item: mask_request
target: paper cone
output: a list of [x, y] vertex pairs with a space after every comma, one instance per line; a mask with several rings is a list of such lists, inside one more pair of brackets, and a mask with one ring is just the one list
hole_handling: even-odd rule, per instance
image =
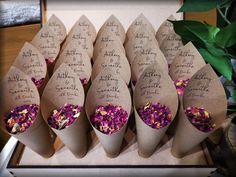
[[63, 52], [63, 51], [72, 40], [75, 40], [78, 44], [79, 45], [87, 52], [89, 57], [92, 58], [93, 52], [93, 43], [90, 36], [86, 33], [87, 32], [82, 30], [84, 29], [80, 28], [77, 28], [71, 32], [66, 39], [66, 40], [62, 47], [61, 51]]
[[131, 64], [131, 71], [132, 69], [131, 79], [132, 81], [137, 82], [139, 78], [145, 69], [149, 66], [155, 64], [153, 63], [157, 63], [162, 70], [168, 73], [168, 65], [166, 60], [163, 54], [159, 48], [158, 47], [154, 47], [148, 43], [138, 52], [138, 53]]
[[108, 31], [107, 33], [104, 33], [97, 38], [94, 48], [93, 58], [94, 62], [98, 56], [103, 49], [107, 49], [109, 46], [113, 46], [119, 48], [119, 50], [121, 50], [124, 54], [125, 52], [125, 50], [122, 43], [117, 36], [115, 36], [112, 32]]
[[42, 84], [37, 86], [38, 90], [43, 90], [48, 78], [47, 73], [47, 66], [43, 56], [42, 55], [34, 46], [27, 42], [26, 41], [24, 45], [21, 49], [13, 64], [13, 66], [14, 66], [19, 69], [27, 75], [32, 79], [41, 80], [39, 79], [44, 79]]
[[90, 59], [86, 51], [74, 40], [72, 40], [66, 47], [60, 55], [56, 63], [54, 68], [54, 72], [59, 68], [62, 63], [64, 63], [66, 64], [73, 69], [73, 70], [77, 75], [80, 79], [85, 79], [89, 82], [91, 76], [92, 68], [91, 64]]
[[212, 118], [213, 122], [216, 126], [213, 131], [209, 132], [203, 132], [199, 130], [194, 126], [190, 122], [183, 111], [183, 109], [181, 113], [182, 115], [179, 120], [174, 138], [171, 152], [174, 156], [178, 157], [182, 157], [185, 155], [217, 129], [219, 128], [224, 121], [226, 116], [227, 105], [227, 101], [224, 89], [219, 79], [209, 64], [208, 64], [194, 74], [187, 86], [183, 98], [183, 107], [184, 109], [190, 106], [201, 108], [205, 108], [205, 110], [209, 112]]
[[[128, 112], [128, 116], [130, 115], [131, 109], [131, 99], [129, 90], [124, 81], [120, 78], [111, 70], [107, 68], [100, 72], [100, 73], [93, 82], [88, 92], [85, 105], [87, 117], [88, 117], [89, 121], [91, 116], [95, 111], [97, 106], [100, 105], [106, 105], [109, 103], [114, 104], [112, 105], [122, 106], [122, 108]], [[111, 157], [115, 157], [119, 154], [123, 139], [126, 128], [128, 121], [127, 121], [125, 125], [118, 131], [110, 135], [105, 134], [99, 131], [90, 123], [92, 126], [107, 155], [107, 156]]]
[[94, 42], [96, 38], [96, 30], [94, 26], [88, 18], [84, 15], [82, 15], [73, 26], [70, 31], [68, 35], [71, 35], [69, 34], [73, 33], [74, 30], [80, 29], [85, 32], [86, 32], [88, 36], [90, 36], [92, 42]]
[[130, 64], [131, 64], [137, 53], [140, 50], [148, 43], [154, 47], [158, 47], [158, 44], [156, 40], [154, 35], [144, 28], [138, 28], [140, 29], [135, 31], [137, 32], [132, 36], [129, 39], [125, 44], [125, 48], [127, 56], [128, 59]]
[[[126, 57], [125, 54], [121, 53], [114, 53], [114, 51], [110, 53], [108, 53], [100, 58], [97, 59], [93, 66], [92, 77], [91, 75], [92, 82], [100, 72], [105, 68], [109, 68], [114, 71], [114, 73], [124, 80], [124, 82], [128, 85], [130, 81], [131, 73], [130, 66]], [[109, 46], [108, 48], [110, 48]]]
[[129, 27], [126, 34], [127, 37], [126, 42], [127, 40], [127, 39], [131, 37], [138, 28], [140, 27], [144, 28], [143, 27], [149, 30], [151, 30], [149, 31], [155, 35], [155, 31], [152, 25], [146, 17], [141, 13], [132, 23]]
[[40, 110], [33, 124], [24, 132], [15, 134], [11, 134], [7, 131], [5, 127], [5, 123], [3, 119], [7, 113], [16, 107], [21, 106], [25, 104], [35, 104], [40, 105], [40, 100], [37, 88], [31, 80], [30, 77], [18, 69], [16, 67], [12, 66], [7, 74], [4, 78], [1, 85], [2, 97], [3, 95], [2, 102], [1, 111], [3, 115], [1, 115], [1, 128], [6, 132], [12, 136], [16, 138], [22, 143], [43, 157], [47, 158], [53, 155], [54, 153], [53, 143], [54, 139], [50, 135], [49, 129], [41, 117]]
[[[66, 103], [76, 105], [83, 106], [85, 97], [83, 87], [78, 77], [74, 71], [66, 64], [62, 63], [52, 76], [44, 90], [42, 97], [41, 105], [42, 109], [42, 114], [45, 121], [48, 122], [48, 119], [52, 113], [52, 111], [61, 107], [65, 105]], [[73, 154], [77, 157], [82, 157], [86, 154], [87, 150], [87, 137], [86, 132], [88, 127], [87, 126], [85, 115], [82, 110], [81, 115], [77, 118], [73, 124], [63, 129], [59, 130], [52, 128], [52, 129]]]
[[172, 21], [176, 20], [174, 16], [172, 15], [168, 17], [168, 19], [161, 24], [156, 33], [156, 38], [160, 46], [164, 40], [170, 33], [174, 31], [173, 26], [173, 24], [167, 20], [172, 20]]
[[61, 44], [65, 39], [67, 34], [66, 29], [64, 25], [60, 19], [56, 16], [53, 14], [49, 19], [46, 24], [49, 28], [53, 31], [60, 42]]
[[137, 112], [138, 108], [144, 105], [149, 102], [155, 103], [159, 102], [161, 104], [166, 106], [170, 109], [172, 117], [172, 122], [176, 114], [178, 106], [178, 99], [173, 82], [166, 72], [162, 72], [164, 71], [156, 65], [151, 66], [147, 67], [136, 84], [133, 98], [134, 102], [135, 117], [136, 123], [137, 136], [138, 146], [139, 155], [145, 157], [151, 156], [154, 152], [157, 146], [161, 140], [169, 126], [169, 125], [159, 129], [155, 129], [148, 126], [140, 117]]
[[123, 44], [125, 40], [126, 35], [125, 30], [123, 26], [117, 18], [113, 15], [111, 15], [102, 26], [99, 31], [97, 35], [97, 39], [98, 38], [102, 35], [106, 34], [109, 31], [116, 35], [121, 41], [122, 43]]

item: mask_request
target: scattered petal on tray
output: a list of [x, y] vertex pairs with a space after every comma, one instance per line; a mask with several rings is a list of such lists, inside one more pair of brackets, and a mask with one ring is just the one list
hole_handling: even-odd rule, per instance
[[65, 105], [59, 108], [60, 109], [53, 110], [52, 114], [48, 119], [48, 123], [51, 127], [56, 129], [61, 130], [68, 127], [72, 124], [73, 124], [75, 120], [79, 117], [82, 110], [82, 107], [77, 105], [67, 104], [65, 104]]
[[187, 85], [189, 81], [189, 79], [185, 79], [187, 80], [178, 80], [174, 81], [174, 82], [178, 95], [181, 95], [181, 97], [184, 93], [185, 88]]
[[139, 115], [144, 122], [149, 126], [156, 129], [162, 128], [170, 124], [171, 122], [171, 118], [172, 116], [170, 111], [168, 107], [159, 103], [153, 103], [149, 102], [137, 109]]
[[90, 117], [91, 122], [95, 128], [104, 133], [109, 135], [114, 133], [120, 130], [128, 120], [128, 114], [121, 106], [117, 106], [110, 104], [109, 104], [105, 106], [100, 105], [98, 106], [97, 107], [94, 114]]
[[209, 132], [213, 130], [216, 125], [212, 122], [212, 119], [209, 113], [203, 108], [192, 107], [188, 107], [185, 109], [185, 113], [191, 123], [199, 130], [205, 132]]
[[39, 109], [39, 105], [33, 104], [29, 104], [31, 105], [24, 105], [15, 107], [15, 108], [8, 113], [5, 117], [6, 128], [9, 133], [15, 134], [24, 132], [27, 129], [33, 124], [37, 116]]

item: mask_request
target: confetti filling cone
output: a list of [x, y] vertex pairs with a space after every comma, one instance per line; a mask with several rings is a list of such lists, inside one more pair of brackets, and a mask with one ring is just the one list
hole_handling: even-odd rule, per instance
[[51, 127], [56, 129], [61, 130], [68, 127], [72, 124], [73, 124], [75, 120], [79, 117], [82, 110], [82, 107], [77, 105], [67, 104], [64, 105], [64, 106], [58, 109], [54, 110], [53, 111], [52, 115], [48, 118], [48, 123]]
[[105, 134], [109, 134], [110, 135], [120, 130], [128, 120], [128, 113], [120, 106], [115, 106], [111, 104], [109, 104], [105, 106], [98, 105], [96, 109], [94, 114], [90, 117], [90, 120], [93, 126], [100, 131]]
[[84, 79], [80, 79], [81, 82], [83, 86], [87, 84], [88, 82], [86, 78], [82, 78]]
[[171, 116], [172, 118], [170, 111], [168, 107], [159, 103], [153, 103], [147, 102], [145, 106], [142, 106], [137, 110], [139, 115], [144, 122], [146, 124], [150, 127], [156, 129], [162, 128], [170, 124], [171, 122]]
[[189, 79], [185, 79], [187, 80], [178, 80], [174, 81], [174, 84], [176, 88], [178, 95], [182, 96], [184, 93], [185, 88], [187, 85], [189, 81]]
[[31, 105], [24, 105], [15, 107], [14, 109], [10, 111], [10, 113], [5, 116], [5, 120], [6, 126], [7, 131], [12, 134], [22, 133], [23, 132], [31, 126], [34, 122], [37, 116], [39, 109], [39, 105], [33, 104], [29, 104]]
[[212, 118], [211, 118], [209, 113], [203, 108], [191, 107], [189, 107], [185, 109], [185, 113], [191, 123], [199, 130], [205, 132], [209, 132], [213, 130], [216, 125], [212, 123]]
[[33, 81], [37, 88], [38, 88], [43, 84], [44, 78], [42, 78], [38, 80], [33, 77], [30, 79]]

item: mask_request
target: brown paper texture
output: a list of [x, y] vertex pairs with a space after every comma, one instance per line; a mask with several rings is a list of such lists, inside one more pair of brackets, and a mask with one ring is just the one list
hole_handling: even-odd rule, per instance
[[[122, 108], [128, 112], [128, 116], [130, 115], [131, 109], [131, 98], [130, 93], [127, 86], [124, 81], [111, 70], [112, 69], [105, 68], [104, 70], [100, 72], [100, 73], [93, 82], [88, 92], [85, 105], [86, 111], [87, 116], [90, 122], [90, 117], [95, 111], [97, 106], [100, 105], [106, 105], [109, 103], [116, 105], [122, 106]], [[99, 131], [91, 124], [106, 153], [108, 157], [114, 157], [118, 155], [119, 154], [124, 135], [128, 121], [127, 122], [118, 132], [114, 133], [111, 135], [107, 135]]]
[[66, 47], [62, 52], [59, 57], [56, 63], [54, 68], [54, 72], [59, 68], [62, 63], [64, 63], [66, 64], [73, 69], [73, 70], [81, 80], [82, 79], [86, 78], [88, 82], [89, 81], [91, 76], [92, 68], [91, 64], [90, 59], [86, 51], [74, 40], [71, 40]]
[[143, 29], [143, 27], [151, 31], [151, 34], [152, 32], [155, 36], [155, 31], [152, 25], [146, 17], [141, 13], [132, 23], [129, 27], [126, 34], [127, 38], [130, 38], [139, 27], [142, 27]]
[[61, 44], [65, 39], [67, 34], [66, 29], [64, 25], [60, 19], [56, 16], [53, 14], [49, 19], [46, 24], [55, 34], [60, 42]]
[[147, 43], [151, 43], [150, 44], [154, 49], [154, 47], [158, 47], [158, 44], [156, 40], [154, 35], [144, 28], [139, 28], [134, 35], [130, 37], [128, 41], [125, 44], [125, 48], [127, 56], [128, 59], [130, 64], [131, 64], [135, 57], [138, 51], [142, 49]]
[[[41, 104], [43, 117], [46, 122], [52, 113], [53, 110], [57, 109], [67, 103], [68, 104], [83, 106], [85, 97], [83, 87], [80, 81], [78, 76], [76, 74], [69, 66], [64, 63], [63, 62], [55, 72], [49, 81], [43, 92]], [[82, 112], [80, 116], [73, 124], [66, 128], [61, 130], [52, 129], [76, 157], [82, 157], [86, 154], [87, 150], [87, 137], [86, 132], [87, 130], [85, 114]]]
[[2, 112], [1, 119], [1, 125], [3, 130], [9, 134], [14, 137], [37, 153], [44, 157], [48, 158], [54, 154], [53, 139], [50, 135], [49, 129], [42, 119], [40, 110], [33, 124], [24, 132], [16, 134], [10, 134], [5, 128], [5, 123], [3, 119], [7, 113], [16, 107], [26, 104], [35, 104], [40, 105], [40, 100], [38, 91], [36, 87], [29, 77], [24, 73], [18, 69], [16, 67], [12, 66], [5, 77], [3, 78], [1, 86], [2, 95], [3, 95], [2, 99], [3, 103], [1, 107]]
[[[13, 65], [14, 66], [19, 69], [31, 78], [35, 78], [37, 80], [44, 78], [44, 81], [42, 82], [46, 82], [47, 76], [47, 66], [44, 58], [42, 55], [34, 46], [27, 42], [25, 42], [19, 53], [14, 62]], [[42, 87], [46, 84], [43, 84], [37, 89], [44, 88]]]
[[92, 42], [95, 42], [96, 36], [96, 30], [94, 26], [88, 18], [84, 15], [82, 15], [73, 26], [70, 31], [68, 35], [71, 35], [69, 34], [73, 33], [74, 30], [80, 29], [85, 32], [86, 32], [86, 34], [90, 37]]
[[93, 43], [90, 37], [86, 32], [85, 30], [84, 32], [82, 28], [78, 28], [78, 26], [76, 26], [77, 28], [70, 33], [66, 39], [65, 43], [63, 44], [61, 52], [62, 51], [63, 51], [69, 43], [73, 40], [75, 40], [78, 44], [79, 45], [87, 52], [89, 57], [92, 58], [93, 52]]
[[145, 69], [149, 66], [155, 63], [157, 63], [162, 70], [166, 72], [168, 72], [168, 65], [166, 60], [163, 54], [159, 48], [157, 47], [153, 47], [149, 44], [151, 43], [147, 43], [138, 53], [131, 64], [131, 73], [132, 71], [131, 77], [132, 81], [137, 81]]
[[52, 30], [47, 26], [43, 26], [39, 32], [36, 35], [31, 42], [32, 46], [33, 45], [41, 52], [45, 59], [48, 59], [54, 61], [57, 57], [60, 50], [60, 42]]
[[185, 90], [183, 97], [183, 107], [184, 109], [190, 106], [198, 107], [202, 107], [209, 112], [214, 124], [217, 124], [213, 131], [205, 133], [200, 131], [192, 125], [188, 119], [183, 111], [180, 114], [182, 115], [179, 120], [174, 138], [172, 149], [172, 154], [177, 157], [182, 157], [188, 153], [192, 149], [206, 138], [218, 128], [219, 128], [225, 119], [226, 115], [227, 107], [227, 102], [225, 92], [223, 87], [218, 77], [213, 70], [209, 64], [208, 64], [202, 68], [196, 73], [192, 77]]
[[173, 82], [166, 72], [165, 72], [156, 65], [152, 65], [147, 67], [139, 79], [135, 87], [134, 95], [133, 99], [134, 103], [135, 115], [137, 135], [138, 146], [139, 150], [139, 154], [144, 157], [148, 157], [152, 155], [165, 133], [169, 126], [164, 127], [159, 129], [154, 129], [145, 124], [142, 120], [137, 113], [137, 109], [142, 106], [143, 106], [148, 102], [159, 102], [163, 105], [165, 105], [170, 109], [172, 116], [172, 122], [176, 114], [178, 107], [178, 99], [176, 91]]
[[124, 43], [126, 35], [125, 30], [123, 26], [119, 20], [113, 15], [111, 15], [102, 26], [99, 31], [97, 37], [97, 38], [100, 37], [100, 36], [105, 34], [109, 31], [111, 32], [121, 40], [122, 44]]
[[174, 16], [172, 15], [168, 17], [168, 19], [161, 24], [156, 33], [156, 38], [160, 46], [164, 40], [170, 33], [174, 31], [173, 26], [173, 24], [167, 20], [172, 20], [172, 21], [176, 20]]
[[180, 36], [179, 36], [174, 32], [170, 32], [163, 41], [161, 45], [160, 44], [160, 49], [161, 49], [169, 65], [172, 63], [177, 54], [180, 50], [180, 49], [183, 45], [182, 41]]
[[172, 80], [185, 79], [183, 80], [189, 79], [200, 69], [205, 65], [205, 62], [201, 55], [191, 42], [190, 42], [185, 45], [186, 46], [181, 47], [180, 52], [177, 54], [172, 63], [170, 66], [169, 73], [172, 79]]
[[98, 36], [94, 47], [93, 60], [95, 61], [97, 57], [103, 49], [107, 49], [109, 46], [113, 46], [119, 48], [124, 54], [125, 52], [125, 50], [122, 43], [117, 36], [115, 36], [112, 32], [108, 31], [108, 32], [101, 34], [103, 35]]
[[[98, 57], [93, 66], [92, 76], [91, 79], [94, 80], [99, 73], [105, 68], [109, 68], [114, 71], [115, 74], [119, 75], [120, 79], [121, 77], [127, 85], [129, 84], [131, 76], [131, 72], [129, 63], [126, 57], [122, 52], [120, 53], [115, 53], [115, 50], [113, 50], [109, 53], [104, 53], [106, 54], [100, 57], [100, 58]], [[110, 47], [108, 45], [108, 52]]]

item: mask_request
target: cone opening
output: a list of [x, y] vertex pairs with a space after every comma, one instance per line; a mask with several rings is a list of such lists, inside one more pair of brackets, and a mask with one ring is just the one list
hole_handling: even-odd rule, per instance
[[70, 104], [63, 104], [65, 105], [59, 108], [53, 110], [49, 118], [48, 116], [47, 122], [50, 127], [55, 129], [60, 130], [68, 128], [70, 126], [80, 117], [83, 107], [78, 105]]

